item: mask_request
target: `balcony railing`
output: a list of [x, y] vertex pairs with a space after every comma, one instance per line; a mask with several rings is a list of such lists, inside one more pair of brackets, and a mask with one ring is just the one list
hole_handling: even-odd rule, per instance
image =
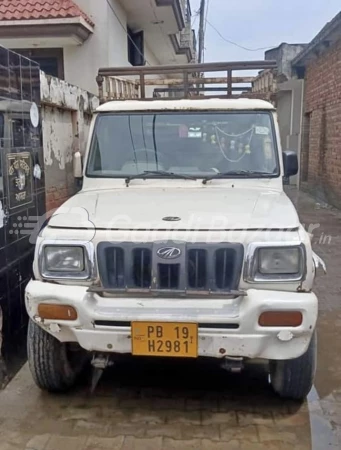
[[269, 70], [263, 70], [255, 79], [253, 83], [252, 90], [252, 92], [257, 93], [276, 93], [277, 91], [277, 80], [276, 76], [277, 74], [276, 70], [272, 69], [267, 69]]
[[188, 0], [180, 0], [180, 4], [184, 20], [186, 24], [189, 23], [191, 23], [192, 12], [191, 11], [190, 1]]
[[140, 97], [139, 83], [135, 80], [123, 79], [118, 77], [108, 76], [105, 80], [105, 87], [104, 91], [102, 95], [105, 101], [114, 100], [137, 99]]

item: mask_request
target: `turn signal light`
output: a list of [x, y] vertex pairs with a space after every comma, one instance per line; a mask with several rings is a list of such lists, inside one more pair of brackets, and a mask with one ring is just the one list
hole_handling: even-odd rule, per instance
[[268, 311], [262, 313], [259, 318], [259, 325], [263, 327], [298, 327], [302, 324], [303, 320], [303, 316], [301, 312], [297, 311]]
[[67, 305], [43, 304], [38, 305], [38, 314], [42, 319], [51, 320], [61, 320], [72, 321], [77, 320], [78, 316], [76, 309], [71, 306]]

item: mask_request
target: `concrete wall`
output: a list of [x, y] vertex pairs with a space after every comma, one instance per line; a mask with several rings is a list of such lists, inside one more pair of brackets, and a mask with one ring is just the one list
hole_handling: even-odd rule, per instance
[[[303, 98], [304, 82], [303, 80], [291, 80], [278, 85], [277, 100], [278, 117], [280, 130], [282, 150], [292, 150], [297, 152], [299, 160], [300, 162], [301, 156], [302, 124]], [[290, 178], [290, 184], [297, 185], [299, 184], [299, 176], [295, 176]]]
[[282, 149], [284, 150], [288, 149], [288, 137], [291, 133], [291, 118], [292, 96], [292, 90], [286, 90], [278, 93], [277, 96], [277, 106], [279, 126], [280, 127], [281, 141]]
[[302, 144], [302, 188], [306, 189], [323, 200], [337, 207], [341, 208], [341, 128], [340, 124], [341, 112], [341, 72], [340, 68], [341, 56], [341, 39], [309, 63], [306, 68], [305, 83], [304, 118], [305, 129], [303, 131], [304, 136]]
[[276, 60], [278, 68], [278, 74], [284, 76], [288, 81], [292, 76], [292, 71], [291, 62], [306, 46], [306, 44], [291, 44], [283, 43], [278, 47], [265, 52], [265, 60]]
[[41, 71], [41, 95], [44, 150], [44, 158], [46, 185], [46, 203], [47, 211], [54, 210], [77, 191], [72, 169], [72, 154], [77, 151], [84, 153], [88, 137], [89, 128], [92, 112], [99, 104], [98, 98], [77, 87], [55, 78], [47, 76]]

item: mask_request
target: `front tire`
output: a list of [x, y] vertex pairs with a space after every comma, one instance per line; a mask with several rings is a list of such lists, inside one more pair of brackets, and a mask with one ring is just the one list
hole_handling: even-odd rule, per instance
[[315, 331], [313, 335], [307, 351], [303, 355], [296, 359], [280, 361], [279, 360], [270, 362], [270, 382], [275, 392], [281, 397], [296, 400], [304, 400], [307, 396], [312, 388], [316, 372], [317, 352], [317, 336]]
[[30, 319], [28, 330], [28, 340], [27, 345], [29, 366], [34, 380], [38, 387], [49, 392], [58, 393], [67, 391], [74, 385], [83, 365], [80, 363], [76, 365], [72, 363], [72, 359], [68, 350], [68, 344], [59, 342], [58, 340], [44, 330]]

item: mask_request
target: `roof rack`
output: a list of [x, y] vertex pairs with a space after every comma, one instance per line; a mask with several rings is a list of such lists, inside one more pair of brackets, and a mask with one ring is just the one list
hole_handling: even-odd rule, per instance
[[[239, 71], [254, 70], [260, 71], [267, 70], [276, 70], [276, 61], [268, 60], [261, 61], [246, 61], [177, 65], [146, 66], [138, 67], [128, 67], [100, 68], [96, 79], [99, 89], [99, 95], [101, 103], [113, 100], [125, 100], [129, 99], [144, 100], [152, 100], [160, 97], [164, 99], [189, 98], [222, 98], [251, 97], [269, 99], [266, 94], [252, 93], [253, 80], [257, 77], [247, 76], [234, 76], [234, 73]], [[227, 76], [213, 77], [204, 75], [210, 72], [225, 72]], [[212, 95], [214, 92], [219, 94]]]

